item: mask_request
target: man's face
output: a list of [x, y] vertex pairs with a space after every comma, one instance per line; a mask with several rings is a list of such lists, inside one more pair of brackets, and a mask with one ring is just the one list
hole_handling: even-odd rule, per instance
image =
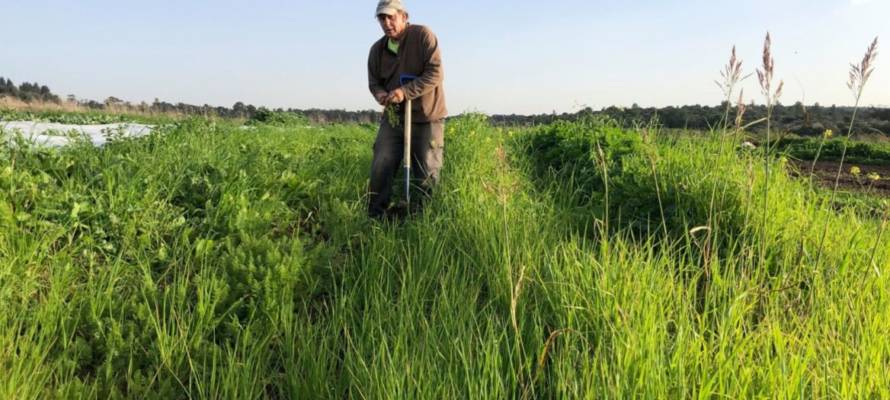
[[402, 12], [398, 12], [392, 15], [380, 14], [377, 18], [384, 33], [388, 37], [395, 40], [400, 39], [404, 31], [407, 24], [407, 15]]

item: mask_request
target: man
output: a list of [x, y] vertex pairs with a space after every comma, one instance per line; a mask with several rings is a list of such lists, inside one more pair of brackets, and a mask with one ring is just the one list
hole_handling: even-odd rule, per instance
[[[407, 99], [412, 100], [412, 124], [411, 151], [413, 186], [420, 189], [420, 202], [430, 197], [432, 189], [439, 180], [439, 173], [443, 163], [444, 141], [444, 119], [447, 115], [443, 86], [443, 72], [437, 38], [427, 27], [408, 23], [409, 15], [400, 0], [380, 0], [376, 10], [376, 17], [385, 35], [371, 46], [368, 62], [369, 88], [376, 101], [382, 106], [395, 107], [399, 122], [396, 126], [384, 112], [374, 146], [374, 153], [370, 177], [369, 216], [376, 218], [382, 217], [389, 211], [394, 179], [403, 161], [404, 141], [404, 104]], [[417, 77], [403, 86], [401, 82], [404, 76]]]

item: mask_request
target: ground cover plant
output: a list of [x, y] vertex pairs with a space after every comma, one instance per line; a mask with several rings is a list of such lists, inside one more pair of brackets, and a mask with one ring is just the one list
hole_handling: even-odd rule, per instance
[[[761, 187], [766, 183], [761, 153], [740, 151], [721, 137], [662, 138], [654, 131], [623, 131], [607, 120], [591, 120], [516, 131], [490, 127], [481, 116], [468, 116], [449, 123], [447, 177], [427, 213], [400, 224], [378, 224], [364, 218], [364, 193], [374, 131], [362, 126], [294, 127], [262, 126], [247, 131], [230, 124], [191, 119], [144, 138], [118, 141], [98, 150], [85, 145], [57, 150], [5, 145], [0, 163], [0, 263], [0, 369], [2, 397], [290, 398], [295, 397], [660, 397], [737, 396], [888, 397], [886, 371], [890, 349], [886, 217], [830, 208], [825, 194], [786, 174], [771, 174], [770, 217], [762, 233]], [[829, 239], [818, 263], [819, 224], [827, 223]]]
[[[828, 161], [835, 161], [839, 160], [843, 152], [844, 143], [842, 139], [834, 138], [827, 140], [810, 138], [786, 137], [776, 142], [775, 146], [792, 157], [804, 160], [812, 160], [817, 159]], [[857, 141], [849, 145], [847, 153], [847, 159], [850, 163], [874, 165], [890, 165], [890, 143], [877, 142], [873, 143]]]
[[[466, 115], [448, 122], [444, 179], [424, 213], [400, 222], [378, 222], [365, 218], [365, 197], [374, 129], [359, 125], [309, 126], [289, 115], [271, 115], [247, 128], [231, 121], [188, 119], [166, 124], [144, 138], [119, 138], [100, 149], [81, 143], [59, 149], [36, 148], [7, 131], [0, 143], [0, 398], [662, 398], [719, 397], [890, 398], [890, 236], [887, 232], [890, 203], [872, 192], [847, 193], [838, 183], [823, 189], [776, 145], [769, 127], [762, 147], [744, 147], [743, 108], [725, 110], [723, 124], [706, 134], [668, 135], [656, 123], [629, 130], [609, 118], [593, 117], [522, 129], [491, 126], [483, 115]], [[760, 79], [769, 103], [779, 97], [767, 44]], [[742, 63], [732, 57], [724, 76], [726, 97], [731, 99]], [[849, 156], [856, 144], [845, 140], [840, 159]]]

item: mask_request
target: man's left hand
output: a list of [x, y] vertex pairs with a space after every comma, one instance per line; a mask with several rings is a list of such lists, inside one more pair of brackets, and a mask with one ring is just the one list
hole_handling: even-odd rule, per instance
[[386, 104], [397, 104], [401, 103], [405, 101], [405, 96], [404, 92], [400, 87], [390, 92], [386, 100]]

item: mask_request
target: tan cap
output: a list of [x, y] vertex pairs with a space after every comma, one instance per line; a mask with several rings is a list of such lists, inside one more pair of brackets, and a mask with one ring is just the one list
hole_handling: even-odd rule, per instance
[[380, 0], [378, 3], [375, 16], [378, 16], [382, 14], [389, 15], [393, 15], [400, 11], [403, 12], [405, 11], [405, 7], [403, 5], [401, 0]]

